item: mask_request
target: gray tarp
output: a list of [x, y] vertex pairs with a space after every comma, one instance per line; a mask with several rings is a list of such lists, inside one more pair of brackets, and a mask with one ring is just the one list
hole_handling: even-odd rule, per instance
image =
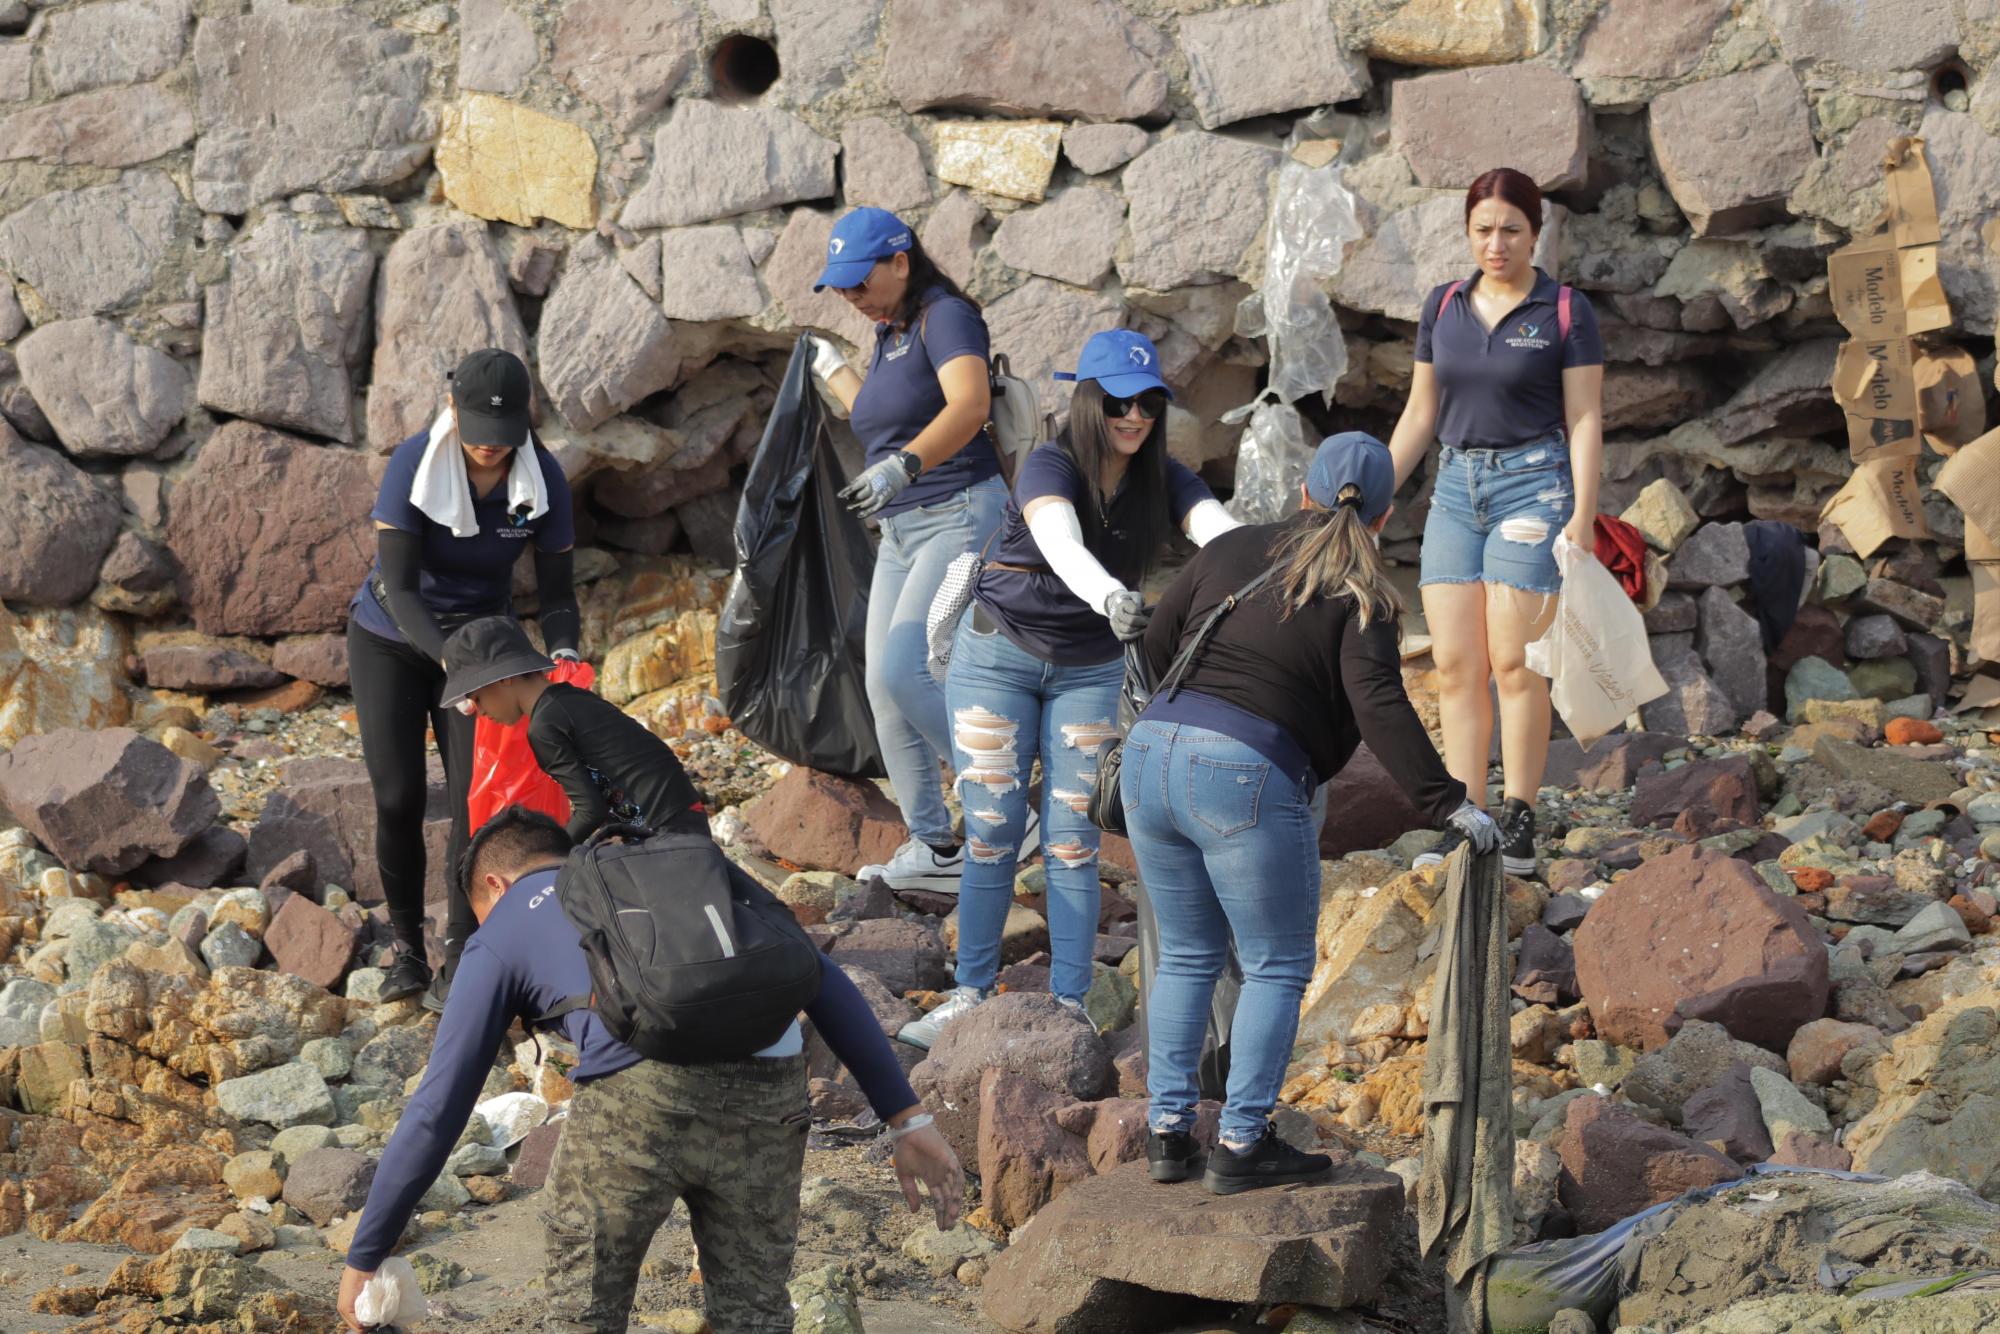
[[1454, 1334], [1484, 1334], [1486, 1261], [1511, 1244], [1513, 1152], [1510, 977], [1507, 965], [1504, 877], [1498, 853], [1476, 857], [1463, 847], [1445, 863], [1446, 885], [1435, 910], [1441, 936], [1423, 1081], [1425, 1122], [1421, 1172], [1416, 1185], [1418, 1237], [1423, 1257], [1442, 1256], [1451, 1286], [1447, 1289], [1448, 1324]]

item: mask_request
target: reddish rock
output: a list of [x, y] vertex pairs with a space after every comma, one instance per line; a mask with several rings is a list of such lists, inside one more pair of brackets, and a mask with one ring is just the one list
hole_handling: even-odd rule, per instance
[[1673, 770], [1647, 771], [1635, 783], [1631, 817], [1634, 826], [1668, 826], [1697, 838], [1758, 824], [1761, 818], [1756, 775], [1750, 760], [1739, 754], [1694, 761]]
[[175, 856], [212, 826], [222, 809], [201, 768], [127, 727], [94, 731], [67, 729], [25, 737], [0, 758], [0, 804], [45, 848], [71, 869], [117, 875], [131, 870], [151, 858]]
[[886, 861], [908, 836], [895, 805], [873, 785], [796, 766], [743, 812], [752, 833], [773, 855], [799, 866], [852, 874], [862, 866]]
[[287, 679], [285, 674], [245, 652], [221, 645], [186, 644], [150, 648], [143, 655], [145, 681], [154, 688], [204, 692], [277, 686]]
[[1883, 1034], [1871, 1026], [1826, 1018], [1814, 1020], [1800, 1027], [1787, 1046], [1786, 1055], [1790, 1077], [1797, 1084], [1829, 1085], [1841, 1075], [1841, 1062], [1849, 1052], [1868, 1043], [1883, 1040]]
[[293, 894], [314, 894], [321, 883], [311, 850], [301, 848], [283, 859], [260, 878], [258, 887], [268, 895], [274, 890], [283, 890]]
[[1738, 1163], [1761, 1162], [1770, 1156], [1772, 1145], [1747, 1064], [1737, 1063], [1714, 1084], [1688, 1098], [1683, 1107], [1682, 1128], [1689, 1139], [1715, 1147]]
[[309, 681], [291, 680], [276, 686], [234, 692], [229, 696], [230, 704], [242, 712], [267, 709], [287, 714], [303, 712], [317, 704], [324, 696], [323, 688]]
[[1831, 872], [1823, 868], [1815, 867], [1795, 867], [1789, 869], [1788, 873], [1797, 889], [1802, 893], [1822, 893], [1833, 884], [1834, 878]]
[[178, 853], [170, 857], [150, 859], [132, 870], [127, 877], [136, 885], [155, 887], [176, 884], [195, 889], [211, 888], [229, 882], [244, 865], [248, 841], [232, 828], [219, 824], [210, 826]]
[[1574, 953], [1570, 942], [1537, 921], [1527, 925], [1519, 941], [1516, 970], [1512, 982], [1513, 993], [1531, 1004], [1557, 1005], [1578, 995]]
[[377, 1165], [376, 1160], [355, 1150], [333, 1147], [324, 1147], [306, 1152], [289, 1165], [283, 1196], [285, 1203], [301, 1211], [317, 1225], [324, 1227], [337, 1218], [359, 1209], [366, 1199]]
[[545, 1184], [558, 1146], [565, 1121], [559, 1120], [545, 1123], [531, 1130], [515, 1151], [515, 1159], [509, 1173], [509, 1180], [514, 1186], [526, 1189], [538, 1189]]
[[1430, 822], [1411, 802], [1365, 744], [1358, 747], [1349, 762], [1328, 784], [1327, 818], [1320, 835], [1320, 856], [1331, 861], [1354, 851], [1381, 849], [1411, 830], [1431, 827]]
[[169, 1144], [151, 1149], [54, 1239], [62, 1241], [121, 1245], [146, 1255], [163, 1253], [189, 1227], [213, 1227], [237, 1208], [233, 1194], [221, 1183], [225, 1156], [200, 1144]]
[[865, 1095], [855, 1086], [820, 1077], [813, 1077], [809, 1084], [809, 1107], [815, 1120], [840, 1122], [853, 1120], [870, 1109]]
[[1942, 731], [1929, 721], [1898, 717], [1888, 721], [1884, 729], [1884, 738], [1889, 745], [1923, 745], [1936, 744], [1944, 740]]
[[1552, 743], [1545, 783], [1561, 786], [1576, 786], [1595, 793], [1615, 793], [1631, 788], [1642, 772], [1660, 767], [1667, 753], [1687, 746], [1687, 738], [1659, 732], [1618, 733], [1601, 739], [1586, 749], [1573, 739], [1565, 738]]
[[1574, 858], [1559, 858], [1550, 862], [1545, 872], [1544, 881], [1553, 893], [1559, 895], [1583, 888], [1602, 878], [1598, 867], [1594, 861]]
[[350, 684], [345, 635], [340, 634], [292, 636], [279, 642], [273, 649], [272, 666], [287, 676], [307, 681], [329, 689], [348, 689]]
[[[288, 762], [282, 770], [282, 785], [270, 796], [250, 836], [245, 874], [258, 882], [301, 849], [311, 853], [318, 879], [309, 892], [316, 896], [326, 883], [339, 884], [365, 905], [382, 901], [382, 891], [374, 850], [374, 794], [361, 761], [318, 758]], [[445, 848], [449, 831], [448, 805], [441, 767], [429, 768], [425, 820], [427, 899], [437, 902], [445, 897]]]
[[1847, 663], [1845, 627], [1840, 617], [1827, 608], [1815, 603], [1808, 603], [1800, 608], [1791, 628], [1769, 656], [1766, 667], [1781, 681], [1794, 665], [1808, 657], [1818, 657], [1838, 668]]
[[1847, 1149], [1821, 1136], [1799, 1131], [1790, 1131], [1769, 1158], [1770, 1162], [1778, 1165], [1846, 1172], [1853, 1168], [1852, 1156]]
[[1770, 891], [1748, 865], [1711, 850], [1691, 846], [1656, 857], [1618, 881], [1594, 907], [1574, 937], [1578, 979], [1600, 1036], [1616, 1044], [1650, 1051], [1662, 1046], [1685, 1019], [1707, 1019], [1722, 1025], [1739, 1039], [1780, 1051], [1801, 1025], [1825, 1014], [1829, 991], [1827, 954], [1821, 940], [1797, 904]]
[[[1103, 1174], [1124, 1163], [1144, 1158], [1148, 1128], [1149, 1100], [1144, 1097], [1123, 1096], [1092, 1102], [1070, 1104], [1054, 1113], [1055, 1122], [1071, 1133], [1084, 1138], [1092, 1171]], [[1203, 1146], [1212, 1147], [1218, 1135], [1221, 1103], [1205, 1100], [1197, 1104], [1194, 1137]]]
[[1065, 1096], [1048, 1091], [1026, 1076], [995, 1069], [986, 1071], [980, 1083], [977, 1162], [983, 1200], [990, 1217], [1008, 1230], [1023, 1224], [1073, 1182], [1092, 1175], [1085, 1139], [1059, 1126], [1053, 1114], [1070, 1103]]
[[353, 960], [359, 934], [332, 912], [300, 893], [291, 894], [268, 925], [264, 939], [280, 971], [296, 976], [333, 991]]
[[1904, 814], [1891, 808], [1876, 813], [1862, 826], [1861, 833], [1867, 840], [1877, 842], [1891, 842], [1900, 828], [1904, 819]]
[[874, 974], [889, 991], [899, 996], [914, 990], [940, 990], [951, 985], [944, 943], [936, 930], [922, 923], [900, 919], [881, 919], [856, 923], [836, 938], [827, 953], [849, 971], [860, 969]]
[[1937, 902], [1929, 893], [1906, 891], [1898, 887], [1892, 877], [1879, 875], [1841, 876], [1825, 896], [1825, 915], [1842, 922], [1863, 923], [1895, 928], [1905, 925], [1923, 909]]
[[1029, 1077], [1048, 1091], [1066, 1095], [1064, 1103], [1107, 1096], [1115, 1081], [1109, 1053], [1091, 1026], [1047, 994], [999, 994], [945, 1028], [925, 1060], [912, 1072], [912, 1083], [963, 1161], [976, 1160], [980, 1080], [989, 1069], [1001, 1069]]
[[1992, 916], [1981, 907], [1963, 894], [1954, 894], [1948, 904], [1958, 913], [1970, 933], [1975, 935], [1984, 934], [1991, 928]]
[[1652, 1205], [1673, 1198], [1688, 1190], [1742, 1177], [1743, 1169], [1718, 1151], [1665, 1128], [1654, 1126], [1606, 1099], [1590, 1095], [1569, 1103], [1559, 1151], [1563, 1166], [1558, 1189], [1561, 1201], [1574, 1217], [1579, 1234], [1600, 1231]]

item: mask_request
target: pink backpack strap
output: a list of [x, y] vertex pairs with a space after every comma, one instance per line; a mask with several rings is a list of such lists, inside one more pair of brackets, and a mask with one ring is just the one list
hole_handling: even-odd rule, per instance
[[1566, 343], [1572, 324], [1572, 289], [1566, 285], [1559, 287], [1558, 314], [1559, 344]]
[[1440, 302], [1439, 309], [1439, 314], [1464, 285], [1464, 280], [1457, 280], [1448, 285]]

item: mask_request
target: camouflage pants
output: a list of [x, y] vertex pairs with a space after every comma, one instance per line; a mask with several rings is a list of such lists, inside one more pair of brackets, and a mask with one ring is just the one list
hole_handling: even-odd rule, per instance
[[804, 1058], [793, 1057], [687, 1066], [645, 1061], [580, 1087], [551, 1168], [546, 1225], [549, 1334], [622, 1334], [626, 1331], [642, 1261], [677, 1199], [686, 1199], [700, 1259], [707, 1316], [715, 1334], [791, 1334], [794, 1318], [787, 1287], [796, 1241], [799, 1189], [809, 1120]]

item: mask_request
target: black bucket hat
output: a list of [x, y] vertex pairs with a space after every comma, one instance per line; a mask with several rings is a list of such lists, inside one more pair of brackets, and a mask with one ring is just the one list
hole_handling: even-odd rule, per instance
[[505, 616], [489, 616], [468, 622], [450, 635], [444, 646], [445, 679], [442, 707], [453, 707], [483, 687], [512, 677], [551, 671], [554, 661], [537, 651], [517, 621]]

